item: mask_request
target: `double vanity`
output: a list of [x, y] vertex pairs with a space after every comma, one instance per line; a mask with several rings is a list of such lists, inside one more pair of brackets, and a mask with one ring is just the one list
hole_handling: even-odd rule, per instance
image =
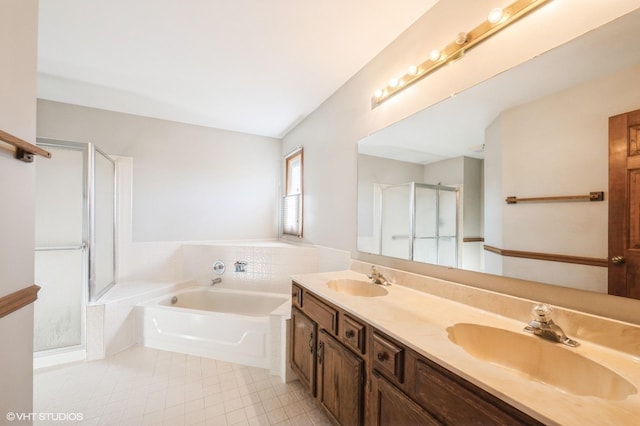
[[[568, 425], [637, 424], [640, 416], [640, 326], [559, 308], [532, 315], [533, 301], [391, 269], [367, 274], [366, 265], [356, 262], [354, 270], [293, 276], [292, 288], [291, 367], [301, 381], [335, 422], [343, 425], [452, 424], [557, 424]], [[538, 326], [557, 322], [560, 339], [569, 338], [565, 343], [552, 341], [555, 337], [531, 329], [531, 325]]]

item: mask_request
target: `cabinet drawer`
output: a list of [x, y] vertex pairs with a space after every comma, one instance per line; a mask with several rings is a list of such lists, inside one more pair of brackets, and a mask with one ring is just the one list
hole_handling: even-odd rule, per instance
[[330, 331], [335, 335], [337, 332], [337, 310], [322, 302], [311, 294], [307, 292], [304, 294], [303, 309], [305, 313], [318, 323], [320, 327]]
[[294, 283], [292, 283], [291, 295], [292, 299], [292, 305], [302, 308], [303, 304], [302, 300], [303, 294], [302, 288], [297, 285]]
[[341, 318], [341, 324], [339, 328], [341, 337], [346, 344], [361, 354], [365, 354], [366, 350], [365, 340], [366, 332], [365, 326], [356, 320], [344, 314]]
[[373, 340], [373, 362], [374, 368], [383, 373], [386, 373], [400, 382], [398, 383], [403, 383], [404, 369], [404, 357], [405, 351], [403, 347], [387, 338], [377, 333], [374, 333]]
[[446, 424], [465, 424], [520, 425], [540, 425], [539, 422], [504, 402], [496, 398], [443, 368], [427, 360], [419, 359], [416, 364], [413, 394], [417, 402]]

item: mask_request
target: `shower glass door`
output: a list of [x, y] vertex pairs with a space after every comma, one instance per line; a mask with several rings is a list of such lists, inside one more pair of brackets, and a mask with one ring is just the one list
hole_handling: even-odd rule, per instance
[[86, 199], [87, 189], [87, 145], [69, 145], [65, 146], [47, 146], [53, 157], [45, 161], [36, 156], [36, 173], [35, 280], [41, 287], [35, 306], [34, 315], [34, 352], [57, 349], [80, 347], [84, 345], [84, 317], [87, 283], [87, 226], [86, 222], [87, 206]]
[[382, 189], [381, 214], [381, 254], [387, 256], [402, 258], [411, 258], [411, 240], [410, 236], [412, 231], [412, 184], [401, 184], [397, 185], [388, 186]]
[[100, 298], [115, 282], [115, 174], [115, 163], [108, 155], [95, 148], [93, 159], [94, 181], [91, 206], [91, 235], [90, 266], [90, 300], [94, 301]]
[[36, 156], [36, 230], [35, 277], [41, 289], [35, 305], [34, 321], [34, 351], [39, 355], [85, 349], [85, 316], [87, 300], [95, 301], [115, 283], [115, 162], [92, 144], [61, 141], [39, 138], [37, 143], [52, 152], [52, 159], [43, 161]]
[[457, 267], [458, 263], [458, 193], [456, 189], [440, 187], [439, 190], [439, 200], [438, 204], [439, 208], [438, 233], [438, 264]]
[[458, 267], [458, 192], [457, 188], [438, 185], [423, 184], [415, 183], [413, 254], [412, 260], [441, 265]]
[[413, 260], [428, 263], [438, 264], [438, 194], [435, 187], [417, 184], [415, 188], [415, 222]]

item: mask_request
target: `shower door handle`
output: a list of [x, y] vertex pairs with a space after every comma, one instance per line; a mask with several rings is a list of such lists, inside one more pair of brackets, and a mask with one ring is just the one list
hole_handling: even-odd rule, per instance
[[78, 245], [61, 246], [35, 247], [35, 251], [53, 251], [74, 250], [84, 250], [87, 246], [86, 242], [82, 242], [82, 243]]

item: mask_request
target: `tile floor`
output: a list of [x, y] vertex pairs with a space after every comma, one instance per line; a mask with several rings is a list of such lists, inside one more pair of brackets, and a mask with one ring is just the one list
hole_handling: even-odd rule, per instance
[[135, 346], [105, 360], [78, 363], [38, 370], [34, 373], [34, 413], [62, 413], [69, 418], [76, 412], [83, 421], [64, 422], [35, 420], [34, 425], [62, 424], [83, 425], [168, 425], [172, 426], [191, 425], [215, 426], [240, 425], [324, 425], [331, 424], [317, 404], [297, 381], [285, 385], [266, 370], [198, 357]]

